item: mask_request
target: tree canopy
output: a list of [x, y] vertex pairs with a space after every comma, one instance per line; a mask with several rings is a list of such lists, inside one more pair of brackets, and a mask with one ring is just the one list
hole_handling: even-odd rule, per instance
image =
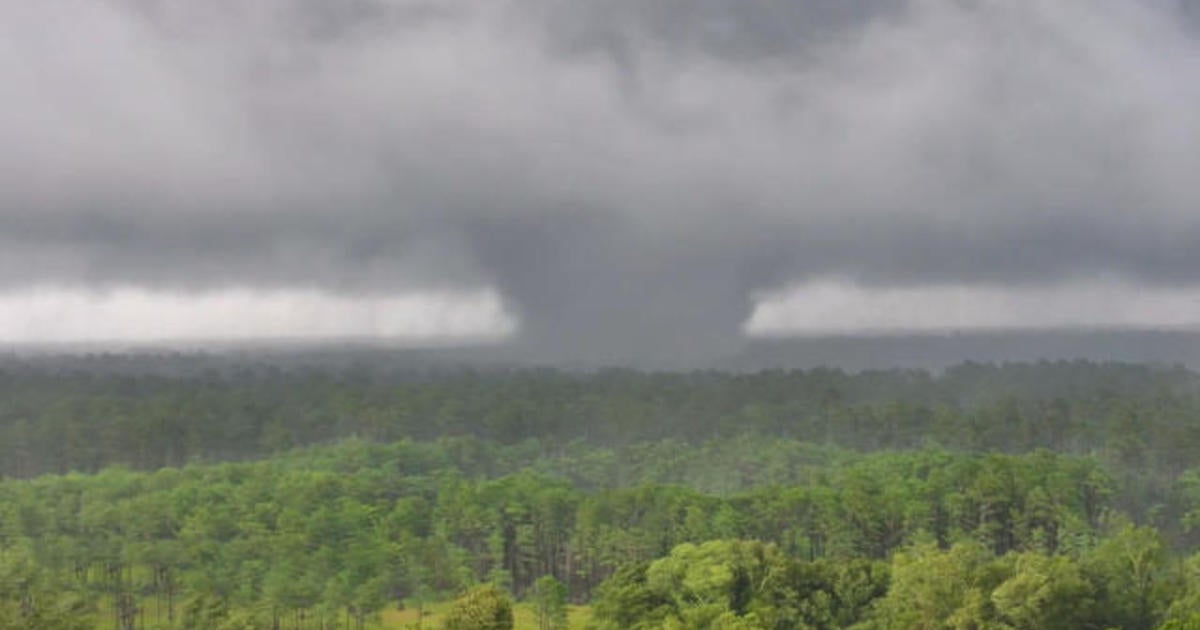
[[566, 603], [591, 603], [595, 628], [1059, 628], [1143, 630], [1190, 627], [1200, 615], [1199, 469], [1189, 454], [1200, 407], [1192, 373], [1121, 365], [1047, 364], [1028, 366], [966, 366], [939, 376], [903, 371], [849, 375], [834, 371], [682, 374], [525, 372], [431, 375], [253, 370], [202, 375], [143, 376], [9, 369], [0, 374], [0, 465], [12, 474], [0, 480], [0, 627], [129, 629], [362, 628], [377, 626], [383, 610], [461, 598], [455, 623], [501, 623], [503, 602], [526, 602], [543, 629], [561, 628]]

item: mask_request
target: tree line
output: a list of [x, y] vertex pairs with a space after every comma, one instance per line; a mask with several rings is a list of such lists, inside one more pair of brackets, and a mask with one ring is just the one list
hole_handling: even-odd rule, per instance
[[707, 629], [736, 630], [890, 630], [894, 629], [1079, 630], [1191, 630], [1200, 627], [1200, 555], [1173, 563], [1154, 529], [1115, 523], [1095, 544], [1058, 553], [1013, 551], [997, 556], [987, 547], [969, 539], [947, 547], [924, 542], [907, 546], [887, 560], [808, 561], [783, 554], [776, 545], [759, 541], [725, 540], [682, 544], [660, 559], [626, 566], [600, 588], [594, 602], [593, 630]]
[[[802, 567], [892, 565], [897, 576], [905, 554], [950, 553], [964, 545], [987, 558], [1087, 558], [1102, 551], [1129, 522], [1184, 521], [1200, 502], [1186, 482], [1175, 489], [1171, 505], [1124, 516], [1114, 505], [1122, 480], [1093, 457], [1038, 452], [1018, 455], [958, 453], [939, 448], [866, 454], [777, 439], [743, 438], [701, 444], [647, 443], [616, 451], [579, 445], [558, 451], [537, 442], [510, 446], [464, 438], [382, 445], [356, 440], [296, 451], [256, 462], [191, 465], [145, 472], [122, 469], [0, 482], [0, 627], [52, 627], [57, 614], [66, 628], [344, 628], [370, 625], [382, 609], [447, 599], [476, 584], [492, 584], [519, 599], [535, 597], [538, 581], [550, 575], [576, 603], [597, 598], [598, 611], [613, 587], [603, 585], [691, 545], [717, 540], [753, 540]], [[1190, 544], [1150, 528], [1156, 554]], [[1148, 619], [1160, 621], [1166, 608], [1156, 605]], [[736, 480], [734, 485], [711, 485], [715, 479]]]
[[[115, 356], [70, 362], [0, 361], [0, 475], [25, 478], [47, 473], [93, 472], [114, 464], [147, 470], [199, 461], [245, 460], [353, 436], [380, 442], [470, 435], [509, 444], [531, 439], [564, 444], [580, 440], [592, 445], [615, 446], [673, 438], [696, 442], [751, 432], [866, 451], [916, 448], [931, 442], [956, 450], [1019, 453], [1043, 448], [1075, 454], [1103, 454], [1174, 476], [1200, 457], [1200, 428], [1191, 420], [1200, 414], [1200, 375], [1178, 368], [1080, 362], [995, 365], [965, 364], [935, 375], [918, 369], [852, 373], [826, 369], [802, 371], [652, 373], [606, 369], [588, 373], [530, 369], [446, 370], [389, 369], [375, 364], [304, 367], [254, 363], [186, 371], [165, 359]], [[99, 369], [109, 363], [126, 366], [123, 371]]]

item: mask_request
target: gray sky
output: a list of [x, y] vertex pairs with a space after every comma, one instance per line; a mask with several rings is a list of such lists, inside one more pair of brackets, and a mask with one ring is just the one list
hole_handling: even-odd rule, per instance
[[513, 330], [544, 354], [710, 353], [742, 331], [1069, 325], [1189, 325], [1200, 320], [1200, 28], [1184, 0], [815, 0], [806, 2], [685, 0], [349, 0], [54, 0], [0, 5], [0, 338], [51, 339], [73, 336], [65, 322], [107, 317], [91, 329], [120, 337], [210, 335], [228, 328], [216, 314], [238, 312], [244, 334], [494, 335]]

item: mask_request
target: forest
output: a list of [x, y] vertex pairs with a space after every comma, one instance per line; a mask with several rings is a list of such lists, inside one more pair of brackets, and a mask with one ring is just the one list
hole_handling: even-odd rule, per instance
[[193, 629], [506, 628], [528, 622], [537, 628], [887, 629], [1058, 629], [1186, 630], [1200, 628], [1200, 376], [1180, 367], [1082, 362], [959, 365], [943, 371], [768, 370], [754, 373], [393, 367], [377, 362], [313, 365], [247, 361], [210, 364], [187, 357], [99, 356], [52, 361], [8, 357], [0, 371], [0, 628], [90, 629]]

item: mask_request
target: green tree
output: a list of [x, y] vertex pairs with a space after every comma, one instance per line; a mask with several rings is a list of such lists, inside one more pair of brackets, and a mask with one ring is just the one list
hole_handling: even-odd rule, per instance
[[647, 583], [647, 570], [650, 566], [648, 562], [625, 565], [600, 585], [592, 601], [593, 617], [589, 625], [589, 630], [648, 630], [661, 628], [673, 611], [673, 604], [666, 594], [652, 590]]
[[1084, 578], [1079, 567], [1072, 559], [1063, 556], [1051, 557], [1027, 552], [1015, 558], [1015, 573], [991, 593], [991, 600], [1001, 618], [1015, 630], [1039, 630], [1049, 628], [1089, 628], [1095, 607], [1091, 585]]
[[1200, 614], [1193, 614], [1183, 618], [1179, 618], [1171, 619], [1159, 626], [1156, 630], [1200, 630]]
[[534, 583], [532, 590], [532, 600], [537, 618], [539, 630], [564, 630], [567, 626], [567, 590], [564, 584], [552, 576], [548, 575], [540, 578]]
[[512, 630], [514, 622], [512, 605], [508, 596], [492, 585], [484, 585], [471, 590], [455, 601], [446, 616], [444, 623], [445, 630]]
[[1106, 623], [1127, 630], [1149, 630], [1160, 623], [1173, 597], [1172, 585], [1165, 574], [1167, 555], [1160, 535], [1153, 529], [1125, 524], [1105, 540], [1083, 559], [1086, 575], [1095, 585], [1097, 593], [1097, 605]]
[[960, 543], [943, 552], [932, 545], [920, 545], [896, 555], [893, 560], [891, 585], [885, 598], [879, 601], [877, 611], [869, 627], [882, 629], [930, 630], [1002, 628], [990, 596], [993, 590], [1011, 576], [1011, 563], [998, 560], [985, 548], [977, 543]]

